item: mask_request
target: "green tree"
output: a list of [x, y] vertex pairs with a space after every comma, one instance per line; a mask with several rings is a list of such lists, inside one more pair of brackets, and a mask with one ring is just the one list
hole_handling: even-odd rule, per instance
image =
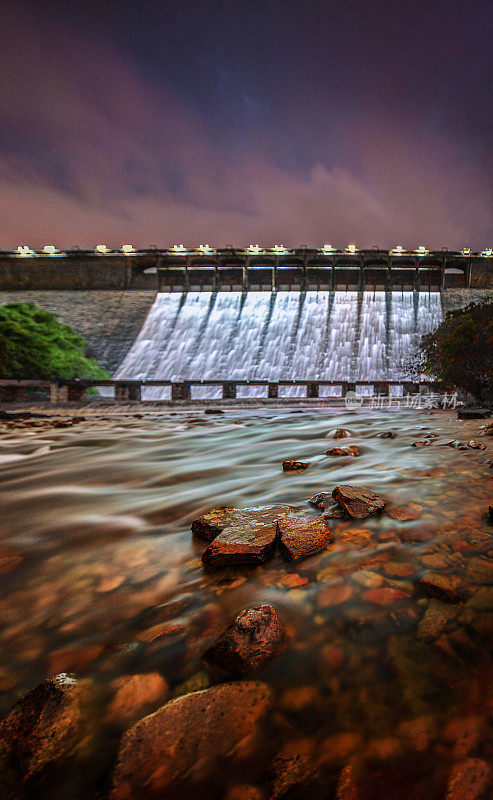
[[493, 399], [493, 302], [481, 305], [471, 304], [464, 308], [448, 312], [436, 330], [422, 337], [420, 347], [420, 352], [416, 365], [417, 371], [432, 377], [443, 385], [443, 389], [460, 388], [468, 390], [479, 400], [484, 401]]
[[73, 379], [110, 378], [109, 374], [100, 368], [95, 360], [84, 356], [87, 342], [75, 333], [70, 326], [60, 323], [56, 316], [32, 303], [16, 303], [0, 306], [0, 378], [33, 379]]

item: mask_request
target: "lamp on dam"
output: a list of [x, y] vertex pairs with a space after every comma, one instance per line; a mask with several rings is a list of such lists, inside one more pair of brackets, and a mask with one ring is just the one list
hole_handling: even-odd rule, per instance
[[185, 254], [187, 253], [187, 249], [185, 248], [183, 244], [174, 244], [172, 248], [173, 252], [179, 254]]
[[48, 255], [52, 256], [58, 253], [59, 252], [57, 248], [55, 246], [51, 245], [45, 245], [43, 248], [43, 252]]
[[17, 253], [21, 256], [25, 257], [35, 255], [34, 250], [30, 249], [27, 245], [19, 245], [17, 249]]
[[471, 250], [469, 247], [465, 247], [461, 250], [461, 254], [464, 256], [470, 256], [471, 254]]
[[429, 252], [425, 246], [422, 245], [418, 247], [416, 251], [417, 255], [421, 256], [425, 255]]
[[398, 245], [389, 251], [391, 255], [396, 255], [398, 256], [403, 254], [404, 253], [404, 249], [402, 245]]
[[321, 249], [323, 254], [331, 254], [334, 250], [333, 246], [330, 244], [325, 244]]
[[109, 252], [109, 248], [104, 244], [100, 244], [96, 246], [95, 251], [100, 254], [105, 254]]
[[209, 244], [200, 244], [198, 248], [199, 251], [204, 254], [210, 254], [213, 252], [213, 248], [211, 248]]
[[121, 248], [122, 252], [128, 255], [132, 253], [135, 253], [135, 248], [130, 244], [123, 244]]
[[486, 248], [481, 252], [481, 256], [483, 257], [487, 257], [488, 258], [493, 257], [493, 249], [491, 248]]
[[249, 245], [248, 249], [247, 247], [247, 252], [254, 254], [256, 254], [260, 253], [262, 248], [257, 244], [253, 245]]
[[357, 249], [355, 244], [348, 244], [345, 251], [351, 254], [355, 254]]
[[274, 253], [284, 253], [288, 252], [286, 248], [281, 244], [282, 245], [275, 244], [272, 249]]

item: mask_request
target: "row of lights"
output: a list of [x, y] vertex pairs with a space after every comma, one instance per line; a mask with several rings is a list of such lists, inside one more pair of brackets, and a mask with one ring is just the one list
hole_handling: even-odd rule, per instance
[[[389, 251], [390, 254], [398, 256], [406, 254], [408, 252], [413, 252], [419, 256], [427, 255], [429, 251], [425, 246], [421, 245], [414, 251], [406, 251], [402, 245], [398, 245]], [[17, 249], [18, 256], [34, 256], [36, 252], [26, 245], [19, 245]], [[44, 245], [42, 252], [49, 256], [62, 255], [61, 251], [52, 245]], [[186, 249], [183, 244], [175, 244], [171, 249], [174, 253], [182, 255], [192, 252]], [[203, 244], [198, 247], [196, 251], [206, 255], [216, 252], [209, 244]], [[267, 248], [262, 248], [257, 244], [247, 247], [245, 251], [254, 254], [258, 254], [262, 252], [268, 252]], [[325, 255], [335, 254], [338, 250], [329, 244], [325, 244], [320, 250]], [[104, 244], [100, 244], [95, 247], [95, 252], [103, 255], [113, 251]], [[276, 244], [270, 251], [279, 254], [284, 254], [290, 251], [282, 245]], [[129, 244], [125, 244], [120, 248], [124, 254], [130, 255], [136, 252], [135, 248]], [[348, 244], [344, 251], [349, 254], [355, 254], [358, 250], [355, 244]], [[493, 257], [493, 248], [487, 248], [479, 254], [484, 257]], [[466, 247], [461, 250], [462, 256], [467, 256], [471, 255], [471, 249]]]

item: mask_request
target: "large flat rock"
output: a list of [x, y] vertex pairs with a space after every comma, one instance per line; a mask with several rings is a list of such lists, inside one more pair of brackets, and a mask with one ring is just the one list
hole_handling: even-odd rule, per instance
[[248, 564], [259, 564], [265, 562], [274, 552], [278, 535], [277, 524], [278, 519], [287, 515], [291, 509], [288, 505], [267, 507], [239, 509], [233, 509], [234, 513], [225, 514], [226, 525], [221, 532], [214, 538], [206, 549], [202, 557], [203, 564], [211, 565]]
[[210, 542], [227, 527], [241, 525], [248, 521], [254, 524], [266, 524], [277, 520], [279, 516], [290, 511], [292, 507], [286, 506], [274, 506], [258, 507], [236, 508], [224, 506], [220, 506], [211, 509], [193, 520], [190, 528], [194, 534]]
[[307, 519], [288, 516], [278, 520], [277, 524], [280, 536], [280, 548], [287, 560], [292, 561], [310, 556], [324, 549], [331, 539], [331, 533], [327, 521], [322, 517]]
[[204, 783], [213, 779], [219, 763], [230, 757], [232, 762], [248, 753], [257, 733], [257, 725], [271, 703], [271, 691], [263, 682], [241, 681], [216, 686], [206, 690], [189, 694], [167, 703], [155, 713], [142, 719], [125, 733], [121, 741], [110, 800], [153, 800], [175, 795], [178, 786]]

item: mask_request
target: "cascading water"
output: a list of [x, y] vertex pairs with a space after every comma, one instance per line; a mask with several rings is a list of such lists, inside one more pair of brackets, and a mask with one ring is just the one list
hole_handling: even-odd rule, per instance
[[[421, 335], [433, 329], [442, 319], [440, 293], [330, 292], [319, 291], [270, 293], [253, 291], [245, 294], [238, 292], [199, 292], [158, 294], [136, 341], [115, 375], [117, 379], [208, 380], [240, 379], [245, 380], [321, 380], [334, 383], [344, 380], [402, 380], [409, 377], [406, 362], [415, 350]], [[165, 388], [147, 388], [144, 395], [145, 399], [157, 399], [167, 396]], [[194, 397], [213, 397], [219, 393], [213, 387], [195, 387]], [[238, 396], [258, 396], [259, 390], [254, 387], [238, 387]], [[286, 394], [304, 393], [303, 387], [292, 387]]]

